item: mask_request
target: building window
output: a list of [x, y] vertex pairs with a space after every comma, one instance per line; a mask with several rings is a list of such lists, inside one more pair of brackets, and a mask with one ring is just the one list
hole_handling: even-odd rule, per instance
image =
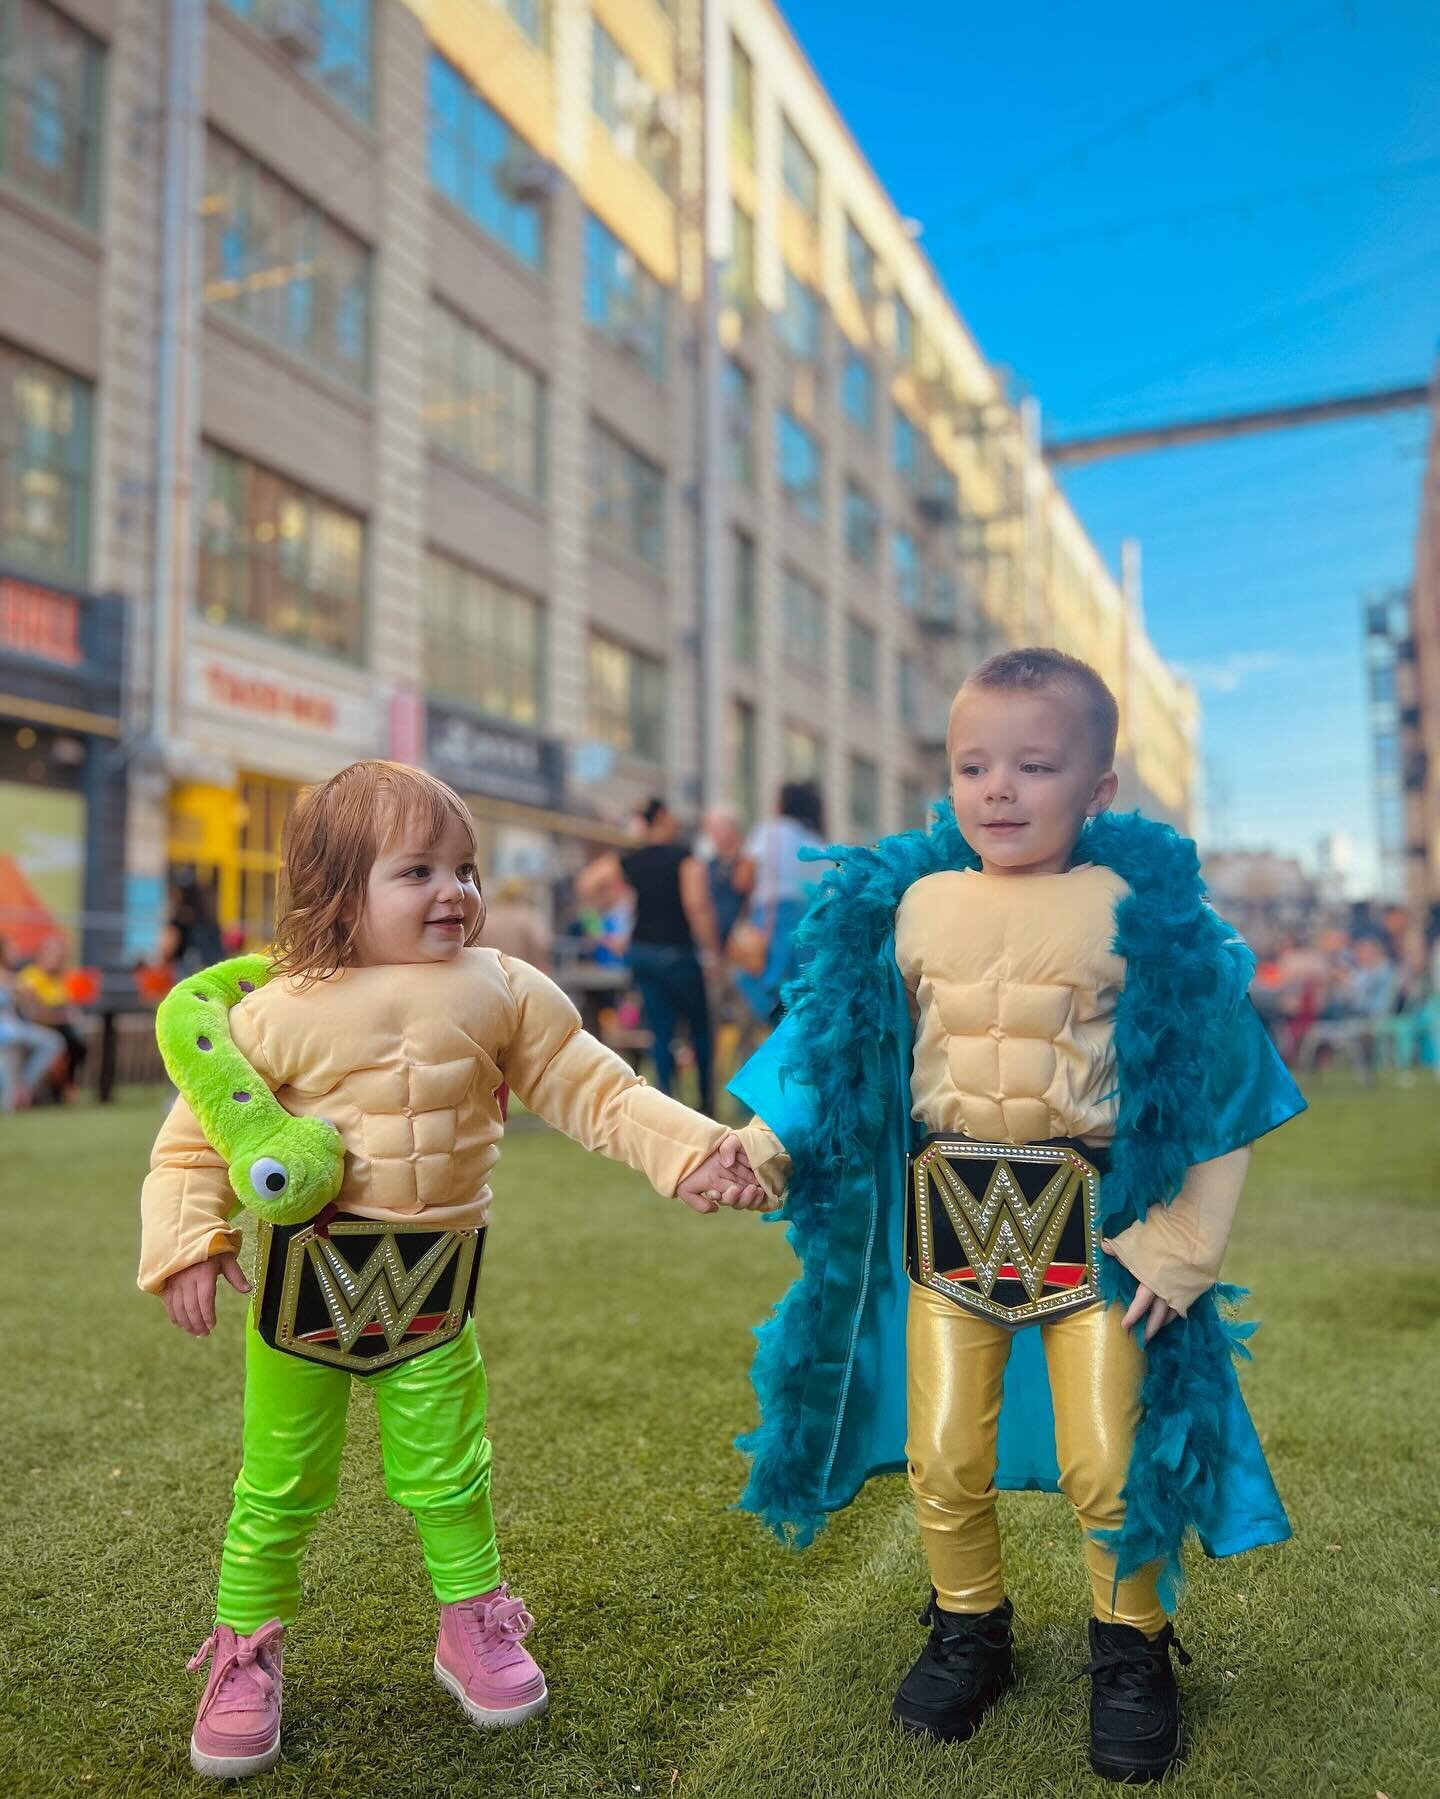
[[851, 347], [846, 353], [841, 380], [841, 404], [845, 415], [868, 436], [873, 436], [875, 427], [875, 383], [872, 369], [867, 357]]
[[425, 423], [430, 441], [531, 498], [541, 499], [545, 491], [546, 390], [543, 380], [524, 363], [437, 300], [431, 300], [426, 336], [426, 380]]
[[540, 269], [544, 260], [543, 190], [548, 166], [443, 57], [432, 51], [429, 58], [428, 151], [430, 181], [446, 198], [529, 268]]
[[726, 358], [722, 373], [724, 409], [730, 478], [741, 488], [754, 488], [756, 451], [755, 438], [754, 381], [748, 371], [733, 358]]
[[732, 203], [731, 253], [724, 272], [724, 302], [747, 320], [754, 310], [756, 273], [755, 227], [753, 219], [741, 206]]
[[664, 666], [660, 661], [631, 650], [603, 637], [591, 636], [589, 644], [589, 732], [592, 737], [611, 746], [621, 754], [657, 765], [663, 761], [664, 717]]
[[915, 360], [916, 340], [914, 317], [906, 303], [897, 294], [893, 299], [894, 340], [893, 347], [897, 362], [903, 367], [910, 367]]
[[847, 550], [852, 559], [867, 569], [873, 570], [877, 567], [880, 529], [880, 515], [873, 497], [851, 477], [846, 483], [844, 524]]
[[878, 695], [878, 637], [876, 631], [862, 621], [852, 616], [847, 620], [847, 667], [849, 688], [854, 695], [873, 701]]
[[787, 267], [784, 273], [784, 290], [783, 305], [778, 324], [780, 338], [793, 356], [806, 361], [818, 361], [821, 351], [821, 304], [816, 291], [802, 281]]
[[868, 315], [875, 303], [878, 291], [877, 268], [875, 253], [852, 220], [846, 219], [846, 260], [848, 279], [853, 292]]
[[605, 28], [592, 16], [592, 110], [611, 135], [620, 154], [635, 160], [667, 194], [673, 191], [675, 164], [675, 141], [671, 131], [658, 119], [656, 94]]
[[529, 38], [542, 49], [548, 49], [550, 40], [550, 11], [549, 0], [500, 0], [501, 7]]
[[896, 529], [892, 538], [892, 560], [897, 596], [907, 609], [914, 611], [919, 609], [922, 596], [922, 569], [918, 544], [913, 534]]
[[544, 610], [536, 600], [447, 557], [432, 553], [426, 557], [423, 620], [424, 681], [427, 693], [491, 717], [538, 730], [543, 716]]
[[0, 343], [0, 556], [30, 570], [83, 583], [88, 572], [91, 465], [91, 387], [86, 383], [37, 358]]
[[924, 784], [906, 776], [901, 783], [901, 828], [908, 830], [927, 830], [929, 826], [931, 807]]
[[818, 222], [819, 210], [819, 171], [814, 158], [786, 117], [782, 129], [782, 178], [786, 191], [803, 212]]
[[95, 221], [98, 204], [102, 46], [44, 0], [0, 0], [0, 176], [60, 211], [89, 224]]
[[800, 516], [813, 522], [819, 522], [823, 509], [823, 452], [816, 436], [802, 425], [789, 411], [782, 409], [777, 413], [777, 456], [781, 486], [786, 498]]
[[921, 443], [919, 430], [904, 413], [897, 410], [894, 415], [892, 442], [892, 463], [895, 470], [913, 490], [920, 477], [921, 459]]
[[370, 251], [296, 191], [214, 131], [207, 136], [204, 202], [204, 298], [206, 303], [276, 345], [353, 386], [365, 386], [369, 378], [370, 302]]
[[591, 468], [592, 476], [591, 523], [596, 536], [603, 543], [637, 557], [658, 572], [663, 569], [664, 541], [664, 478], [662, 470], [596, 422], [591, 425]]
[[227, 6], [276, 43], [306, 75], [344, 106], [366, 120], [371, 116], [373, 91], [372, 0], [313, 0], [297, 6], [296, 0], [223, 0]]
[[653, 381], [664, 381], [666, 361], [668, 290], [642, 267], [633, 253], [593, 214], [585, 215], [585, 301], [587, 321], [625, 353], [632, 355]]
[[825, 598], [820, 590], [804, 577], [788, 568], [783, 573], [782, 596], [782, 628], [784, 653], [789, 660], [812, 673], [824, 674], [827, 658], [827, 624]]
[[747, 533], [735, 531], [732, 540], [733, 570], [731, 628], [731, 652], [733, 661], [741, 666], [753, 667], [757, 659], [758, 642], [757, 563], [754, 541]]
[[302, 648], [358, 663], [363, 656], [366, 542], [364, 521], [276, 473], [209, 444], [203, 448], [202, 493], [197, 600], [200, 613], [208, 622], [247, 629]]
[[784, 732], [783, 745], [783, 773], [786, 780], [819, 781], [823, 771], [823, 746], [820, 738], [808, 729], [793, 725], [787, 725]]
[[730, 798], [747, 825], [754, 823], [759, 811], [758, 776], [758, 736], [756, 710], [752, 704], [736, 700], [733, 705], [732, 763]]
[[752, 59], [733, 35], [730, 42], [730, 137], [732, 152], [747, 166], [754, 167], [754, 73]]
[[901, 652], [897, 659], [897, 707], [901, 723], [913, 730], [918, 729], [920, 722], [920, 670], [916, 659], [909, 653]]
[[852, 832], [860, 842], [870, 842], [879, 834], [879, 815], [880, 773], [877, 764], [866, 757], [851, 755], [849, 765], [850, 813]]

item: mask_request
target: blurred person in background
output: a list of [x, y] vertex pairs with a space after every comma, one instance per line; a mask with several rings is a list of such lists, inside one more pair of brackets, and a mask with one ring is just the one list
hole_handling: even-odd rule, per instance
[[673, 1046], [676, 1028], [682, 1022], [687, 1028], [696, 1065], [702, 1111], [713, 1116], [714, 1094], [711, 1016], [702, 956], [712, 964], [720, 947], [707, 869], [681, 834], [680, 823], [663, 800], [655, 796], [638, 814], [641, 839], [636, 848], [599, 857], [577, 876], [577, 893], [587, 901], [612, 890], [618, 877], [634, 894], [635, 915], [626, 959], [641, 997], [645, 1023], [652, 1035], [657, 1084], [666, 1095], [673, 1092], [675, 1069]]
[[167, 922], [162, 932], [159, 948], [159, 960], [172, 969], [175, 978], [200, 971], [223, 959], [227, 952], [210, 894], [191, 873], [181, 873], [171, 884]]
[[21, 964], [8, 941], [0, 940], [0, 1111], [22, 1110], [31, 1106], [34, 1089], [49, 1068], [65, 1051], [65, 1041], [57, 1031], [23, 1017], [17, 1003], [16, 988]]
[[744, 857], [751, 867], [749, 905], [730, 939], [736, 986], [761, 1025], [770, 1025], [779, 1006], [781, 989], [790, 972], [794, 936], [819, 875], [816, 865], [800, 860], [801, 849], [823, 849], [823, 804], [819, 786], [811, 780], [786, 782], [779, 791], [776, 816], [756, 826], [745, 846]]
[[549, 972], [551, 963], [551, 935], [541, 911], [533, 897], [530, 884], [522, 878], [512, 876], [500, 881], [493, 899], [486, 909], [479, 939], [481, 945], [526, 962], [544, 972]]
[[78, 1097], [77, 1077], [89, 1050], [80, 1028], [80, 1015], [72, 1000], [66, 969], [67, 957], [65, 940], [57, 934], [43, 940], [35, 960], [18, 973], [15, 987], [16, 1003], [27, 1021], [58, 1034], [63, 1044], [62, 1054], [53, 1060], [47, 1078], [57, 1100], [68, 1104]]
[[706, 813], [702, 822], [702, 834], [708, 846], [706, 864], [719, 941], [723, 946], [743, 911], [753, 883], [754, 867], [745, 853], [744, 836], [738, 811], [730, 805], [715, 805]]

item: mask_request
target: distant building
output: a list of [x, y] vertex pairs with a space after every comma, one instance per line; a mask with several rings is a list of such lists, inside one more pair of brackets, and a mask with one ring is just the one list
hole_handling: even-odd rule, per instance
[[1298, 858], [1269, 851], [1210, 851], [1203, 856], [1202, 873], [1213, 905], [1259, 953], [1268, 953], [1282, 935], [1310, 938], [1322, 914], [1331, 910], [1344, 896], [1328, 890], [1323, 882], [1307, 872]]
[[1416, 917], [1417, 934], [1427, 930], [1431, 940], [1440, 933], [1440, 386], [1432, 389], [1430, 448], [1423, 480], [1411, 608], [1411, 634], [1414, 647], [1414, 702], [1418, 715], [1411, 731], [1406, 780], [1413, 820], [1410, 835], [1408, 900]]
[[1375, 820], [1379, 856], [1381, 897], [1396, 904], [1419, 901], [1425, 884], [1422, 809], [1425, 759], [1420, 727], [1419, 682], [1409, 589], [1399, 589], [1382, 599], [1368, 602], [1365, 609], [1365, 649], [1374, 774]]
[[42, 862], [67, 862], [44, 903], [73, 921], [125, 918], [132, 950], [153, 945], [172, 872], [193, 869], [228, 925], [262, 941], [273, 917], [281, 825], [300, 787], [365, 754], [424, 761], [460, 789], [475, 814], [483, 869], [557, 875], [652, 791], [689, 813], [722, 796], [761, 813], [784, 777], [818, 775], [834, 835], [865, 838], [919, 819], [944, 782], [944, 711], [957, 680], [992, 648], [1047, 641], [1095, 662], [1119, 700], [1122, 801], [1190, 825], [1197, 708], [1146, 634], [1137, 599], [1108, 569], [1042, 460], [1035, 411], [1012, 402], [775, 6], [760, 0], [0, 0], [0, 842], [28, 833], [15, 878], [38, 893]]

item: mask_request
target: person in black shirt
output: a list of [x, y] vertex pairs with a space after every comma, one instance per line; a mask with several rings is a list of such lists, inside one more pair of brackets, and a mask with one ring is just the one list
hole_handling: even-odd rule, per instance
[[702, 1112], [714, 1115], [713, 1058], [709, 1003], [701, 957], [713, 958], [720, 949], [707, 869], [681, 836], [680, 824], [661, 799], [653, 797], [639, 815], [644, 834], [637, 848], [601, 858], [583, 871], [576, 887], [582, 892], [618, 873], [635, 895], [635, 917], [627, 960], [641, 997], [646, 1024], [652, 1034], [658, 1088], [670, 1095], [674, 1081], [673, 1043], [677, 1024], [686, 1025], [696, 1062]]

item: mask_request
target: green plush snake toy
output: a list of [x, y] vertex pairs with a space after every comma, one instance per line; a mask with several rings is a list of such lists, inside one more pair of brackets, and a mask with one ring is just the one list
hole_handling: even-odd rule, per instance
[[166, 996], [157, 1010], [156, 1033], [162, 1058], [172, 1082], [190, 1106], [209, 1142], [228, 1161], [230, 1184], [241, 1205], [274, 1224], [294, 1224], [312, 1217], [337, 1197], [343, 1178], [345, 1149], [336, 1127], [324, 1119], [288, 1114], [234, 1043], [228, 1012], [248, 994], [271, 980], [272, 966], [265, 956], [251, 955], [230, 959], [179, 982]]

